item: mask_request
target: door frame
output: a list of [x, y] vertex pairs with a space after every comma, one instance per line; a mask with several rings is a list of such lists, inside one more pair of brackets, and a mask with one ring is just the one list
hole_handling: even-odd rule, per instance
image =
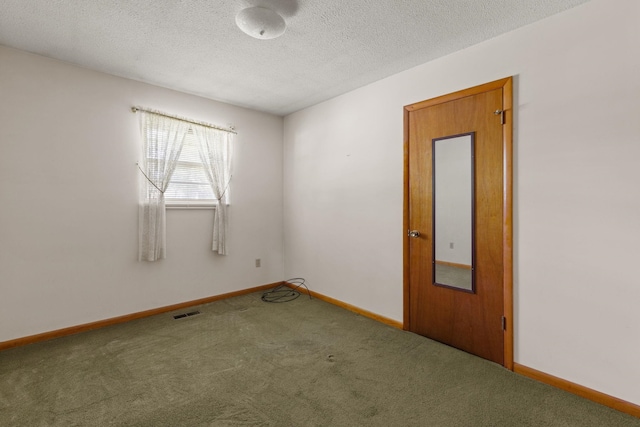
[[410, 156], [409, 143], [409, 113], [418, 110], [428, 107], [502, 88], [503, 106], [502, 148], [503, 162], [502, 178], [503, 182], [503, 198], [502, 202], [503, 220], [502, 226], [503, 282], [503, 311], [505, 319], [504, 338], [504, 367], [513, 371], [514, 346], [513, 315], [513, 100], [513, 77], [507, 77], [502, 79], [441, 96], [412, 104], [404, 107], [404, 186], [403, 229], [403, 289], [404, 295], [403, 330], [410, 330], [410, 285], [409, 238], [406, 231], [410, 229], [409, 186], [409, 160]]

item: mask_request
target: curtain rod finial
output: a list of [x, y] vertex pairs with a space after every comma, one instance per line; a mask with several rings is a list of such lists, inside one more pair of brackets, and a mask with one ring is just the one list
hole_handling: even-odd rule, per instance
[[134, 113], [136, 113], [138, 110], [138, 108], [136, 107], [131, 107], [131, 111]]

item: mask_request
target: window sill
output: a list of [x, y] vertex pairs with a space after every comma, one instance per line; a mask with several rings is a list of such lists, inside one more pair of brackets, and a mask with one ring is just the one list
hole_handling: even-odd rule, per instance
[[165, 205], [166, 209], [210, 209], [212, 210], [216, 208], [216, 204], [208, 203], [195, 203], [193, 202], [181, 203], [166, 203]]

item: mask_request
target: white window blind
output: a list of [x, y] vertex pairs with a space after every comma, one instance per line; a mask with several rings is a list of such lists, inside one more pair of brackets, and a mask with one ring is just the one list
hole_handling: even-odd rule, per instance
[[184, 142], [182, 150], [169, 184], [165, 193], [165, 199], [168, 206], [185, 205], [214, 205], [216, 201], [210, 184], [205, 174], [205, 170], [201, 160], [197, 144], [199, 144], [193, 131], [189, 130]]
[[[201, 159], [198, 147], [198, 141], [194, 131], [190, 129], [185, 137], [184, 143], [174, 171], [164, 194], [167, 207], [200, 207], [215, 206], [217, 202], [210, 183], [207, 178], [204, 166]], [[166, 156], [164, 152], [154, 152], [151, 148], [147, 154], [148, 167], [151, 173], [157, 176], [158, 159]], [[229, 204], [229, 193], [228, 188], [223, 197], [223, 202]], [[156, 129], [147, 129], [150, 138], [155, 137]], [[152, 188], [149, 188], [151, 198], [156, 195]]]

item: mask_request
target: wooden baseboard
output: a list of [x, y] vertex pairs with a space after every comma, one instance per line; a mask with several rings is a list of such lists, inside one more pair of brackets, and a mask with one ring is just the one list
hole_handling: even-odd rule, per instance
[[[299, 287], [297, 290], [320, 300], [327, 302], [358, 314], [399, 329], [403, 329], [403, 323], [368, 311], [341, 301], [335, 299], [318, 293], [314, 291], [311, 291], [303, 287]], [[296, 288], [298, 286], [290, 283], [282, 282], [292, 288]]]
[[151, 316], [185, 308], [208, 303], [264, 290], [274, 287], [284, 282], [277, 282], [269, 284], [247, 289], [223, 294], [199, 299], [157, 308], [89, 323], [56, 330], [2, 342], [0, 342], [0, 351], [16, 347], [30, 344], [87, 331]]
[[514, 372], [519, 374], [547, 384], [569, 392], [595, 402], [634, 416], [640, 418], [640, 406], [634, 404], [577, 384], [551, 375], [520, 364], [514, 363]]

